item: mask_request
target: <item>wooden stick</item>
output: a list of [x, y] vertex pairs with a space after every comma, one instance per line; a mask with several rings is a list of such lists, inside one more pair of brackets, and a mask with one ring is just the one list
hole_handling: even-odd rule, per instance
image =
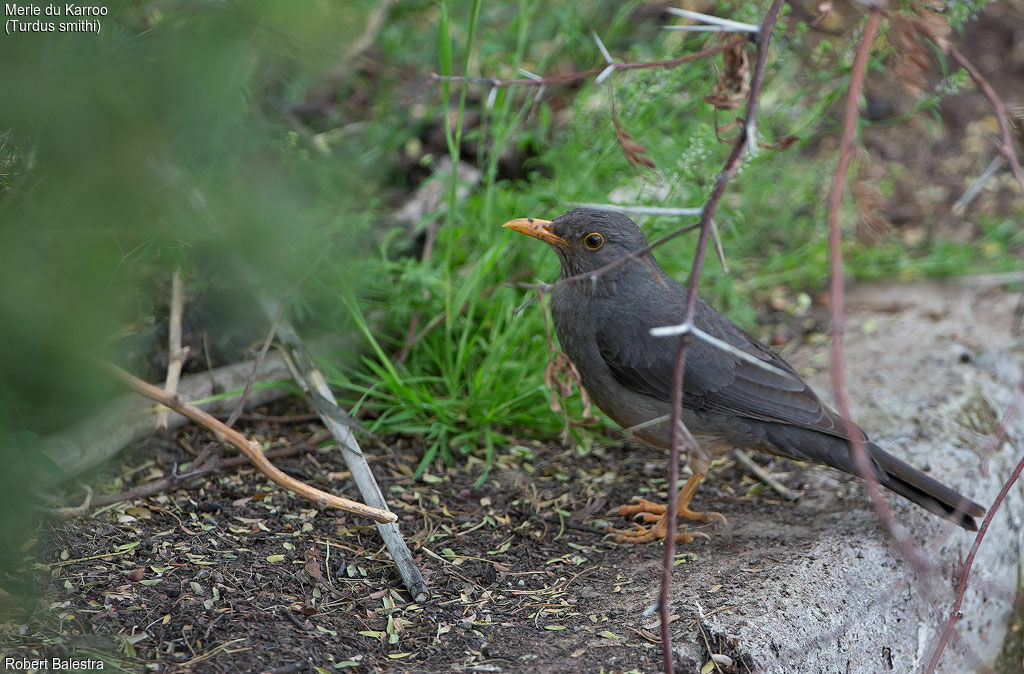
[[759, 465], [746, 453], [738, 448], [734, 448], [732, 454], [743, 466], [764, 483], [787, 500], [795, 501], [800, 495], [785, 486], [770, 473]]
[[[350, 426], [338, 420], [348, 415], [337, 404], [323, 374], [313, 361], [297, 332], [286, 317], [279, 324], [277, 334], [296, 382], [303, 388], [327, 428], [337, 441], [343, 458], [365, 502], [387, 511], [386, 502]], [[416, 602], [424, 602], [431, 594], [394, 519], [389, 524], [378, 521], [377, 528], [387, 548], [408, 591]], [[261, 302], [267, 317], [275, 316], [278, 308], [265, 298]]]
[[369, 506], [316, 489], [284, 473], [269, 462], [256, 442], [249, 440], [211, 415], [182, 401], [175, 396], [169, 395], [162, 390], [137, 378], [113, 364], [105, 363], [108, 369], [135, 391], [174, 410], [198, 424], [213, 432], [217, 438], [232, 445], [241, 452], [262, 472], [275, 483], [312, 501], [321, 507], [332, 507], [368, 517], [378, 522], [388, 523], [397, 521], [397, 516], [389, 511]]

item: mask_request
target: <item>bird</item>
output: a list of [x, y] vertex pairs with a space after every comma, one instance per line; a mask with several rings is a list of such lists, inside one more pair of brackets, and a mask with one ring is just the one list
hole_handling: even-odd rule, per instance
[[[674, 362], [679, 340], [650, 335], [651, 328], [681, 324], [685, 316], [686, 288], [663, 271], [649, 249], [644, 234], [632, 219], [619, 212], [577, 208], [550, 220], [517, 217], [502, 226], [548, 243], [562, 263], [559, 281], [550, 286], [550, 311], [560, 347], [578, 370], [580, 381], [593, 403], [622, 428], [655, 447], [669, 448]], [[720, 513], [690, 511], [690, 502], [714, 458], [739, 447], [761, 451], [801, 461], [827, 465], [860, 477], [851, 449], [851, 440], [846, 422], [816, 394], [789, 363], [698, 297], [692, 326], [748, 355], [748, 359], [699, 338], [692, 339], [687, 350], [682, 396], [682, 423], [697, 441], [686, 457], [691, 473], [676, 499], [678, 517], [704, 523], [726, 519]], [[880, 485], [969, 531], [978, 530], [974, 518], [985, 516], [983, 507], [880, 448], [855, 425], [851, 430], [864, 442], [875, 478]], [[611, 529], [619, 542], [639, 544], [667, 537], [667, 506], [643, 500], [618, 507], [618, 514], [641, 521], [634, 529]], [[677, 532], [676, 540], [687, 544], [695, 538], [694, 531]]]

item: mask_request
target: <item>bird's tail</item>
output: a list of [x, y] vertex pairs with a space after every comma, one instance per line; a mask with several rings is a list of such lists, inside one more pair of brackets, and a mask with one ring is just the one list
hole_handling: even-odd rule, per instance
[[[865, 445], [872, 460], [872, 465], [879, 483], [883, 486], [925, 509], [970, 531], [977, 531], [977, 526], [973, 518], [985, 516], [985, 508], [883, 450], [869, 440]], [[860, 476], [848, 442], [844, 439], [809, 429], [783, 424], [766, 425], [767, 439], [783, 455], [802, 460], [807, 460], [835, 467], [853, 475]]]
[[872, 442], [867, 442], [866, 446], [876, 467], [880, 469], [879, 482], [884, 486], [925, 509], [955, 523], [969, 531], [977, 531], [977, 526], [973, 518], [985, 516], [985, 508], [883, 450]]

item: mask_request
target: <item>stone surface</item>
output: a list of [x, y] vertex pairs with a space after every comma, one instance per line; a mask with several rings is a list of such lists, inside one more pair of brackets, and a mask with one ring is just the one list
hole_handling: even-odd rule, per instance
[[[917, 672], [926, 664], [955, 597], [954, 569], [966, 557], [975, 537], [896, 497], [889, 499], [894, 513], [921, 556], [933, 566], [928, 573], [918, 574], [900, 549], [885, 536], [859, 482], [846, 482], [826, 469], [805, 472], [804, 496], [794, 508], [754, 513], [715, 533], [713, 544], [700, 548], [700, 562], [677, 567], [672, 607], [684, 624], [700, 618], [712, 649], [744, 661], [752, 672]], [[991, 434], [1013, 402], [1024, 359], [1019, 339], [1011, 333], [1012, 312], [1020, 295], [968, 281], [856, 287], [848, 296], [846, 364], [855, 419], [877, 443], [987, 506], [991, 503], [1024, 451], [1024, 413], [1016, 415], [1005, 441], [984, 462]], [[972, 672], [995, 659], [1003, 643], [1021, 561], [1024, 485], [1017, 483], [997, 513], [975, 561], [958, 626], [960, 641], [949, 644], [938, 672]], [[823, 395], [831, 390], [828, 350], [806, 348], [787, 356]], [[674, 630], [681, 660], [698, 668], [707, 662], [707, 647], [688, 631]], [[648, 572], [655, 574], [658, 560], [650, 559]]]

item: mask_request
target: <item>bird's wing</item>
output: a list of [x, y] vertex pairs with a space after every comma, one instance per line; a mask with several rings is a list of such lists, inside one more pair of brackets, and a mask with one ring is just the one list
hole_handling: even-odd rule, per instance
[[[749, 362], [697, 338], [693, 339], [687, 352], [684, 382], [684, 406], [693, 409], [720, 412], [765, 421], [791, 424], [845, 438], [845, 427], [838, 415], [828, 408], [786, 362], [762, 345], [753, 337], [730, 322], [705, 303], [700, 302], [695, 318], [697, 327], [777, 369], [773, 371]], [[600, 354], [617, 381], [628, 388], [667, 402], [671, 400], [674, 358], [678, 342], [673, 338], [654, 337], [648, 332], [652, 326], [678, 324], [681, 313], [679, 305], [661, 309], [656, 316], [645, 315], [643, 319], [618, 321], [598, 329], [596, 335]]]

